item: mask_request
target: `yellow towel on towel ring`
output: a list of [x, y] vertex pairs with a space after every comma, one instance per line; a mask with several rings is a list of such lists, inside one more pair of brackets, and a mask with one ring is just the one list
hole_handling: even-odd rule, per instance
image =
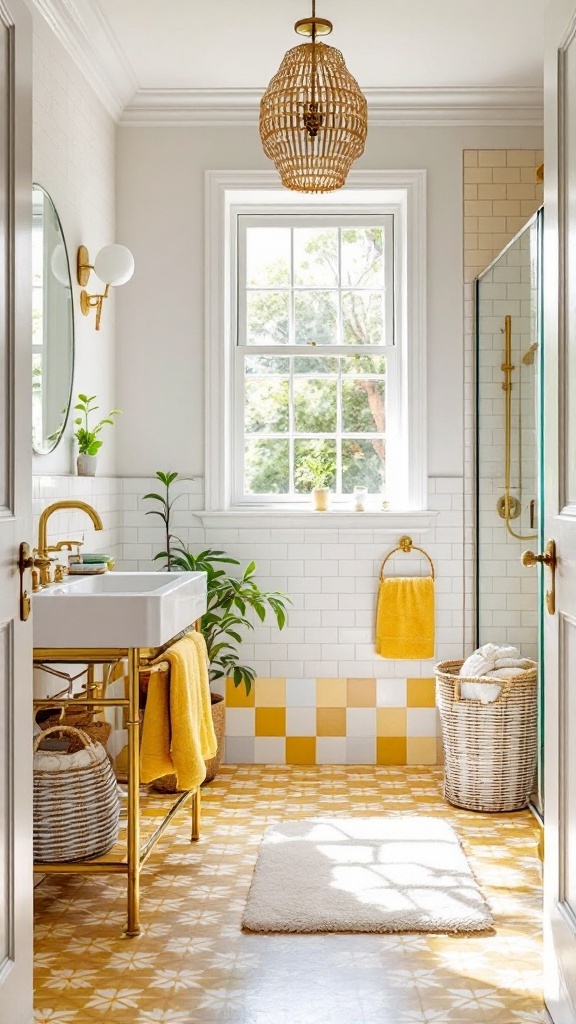
[[426, 577], [386, 577], [380, 580], [377, 605], [376, 628], [376, 652], [387, 659], [428, 659], [434, 657], [435, 641], [435, 612], [434, 579], [431, 575]]

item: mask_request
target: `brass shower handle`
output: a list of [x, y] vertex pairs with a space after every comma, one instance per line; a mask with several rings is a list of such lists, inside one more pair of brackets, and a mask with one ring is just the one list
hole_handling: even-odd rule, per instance
[[554, 614], [555, 610], [555, 577], [557, 562], [555, 540], [548, 540], [544, 553], [536, 554], [530, 550], [525, 551], [521, 557], [522, 564], [526, 567], [532, 567], [540, 563], [550, 568], [552, 576], [551, 585], [551, 590], [547, 590], [546, 595], [546, 599], [547, 609], [549, 614]]
[[522, 564], [526, 567], [532, 567], [539, 563], [550, 565], [552, 561], [550, 555], [546, 553], [542, 554], [535, 554], [532, 550], [527, 550], [522, 555]]

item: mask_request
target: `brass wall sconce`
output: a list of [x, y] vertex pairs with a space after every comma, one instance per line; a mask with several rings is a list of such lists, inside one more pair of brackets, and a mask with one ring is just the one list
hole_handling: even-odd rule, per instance
[[[82, 245], [78, 248], [77, 259], [77, 277], [78, 283], [82, 288], [80, 295], [80, 307], [83, 315], [87, 316], [92, 308], [96, 310], [95, 330], [99, 331], [100, 327], [103, 300], [108, 297], [110, 287], [123, 285], [129, 281], [133, 275], [135, 266], [132, 254], [127, 247], [117, 244], [111, 244], [103, 247], [98, 253], [93, 264], [91, 264], [88, 249]], [[105, 285], [104, 293], [99, 294], [88, 294], [86, 289], [92, 269]]]

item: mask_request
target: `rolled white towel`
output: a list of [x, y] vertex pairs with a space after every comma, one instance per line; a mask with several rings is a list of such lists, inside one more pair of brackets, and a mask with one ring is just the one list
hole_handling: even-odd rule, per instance
[[[474, 652], [463, 664], [460, 670], [460, 675], [470, 677], [484, 677], [507, 678], [532, 668], [533, 664], [529, 659], [521, 658], [519, 649], [510, 645], [485, 644]], [[490, 684], [463, 683], [461, 687], [461, 699], [476, 700], [484, 704], [491, 703], [497, 699], [501, 691], [501, 686], [496, 683]]]
[[498, 697], [501, 691], [501, 686], [496, 683], [475, 683], [465, 682], [461, 684], [461, 699], [480, 701], [484, 705], [495, 701]]
[[516, 667], [508, 666], [496, 669], [487, 674], [488, 676], [498, 678], [511, 678], [525, 673], [534, 667], [532, 662], [527, 659], [522, 659], [527, 664], [520, 664]]
[[530, 659], [524, 658], [512, 658], [506, 657], [497, 659], [495, 666], [496, 671], [503, 669], [511, 668], [516, 670], [525, 671], [533, 668], [533, 663]]
[[505, 659], [520, 659], [520, 653], [517, 648], [507, 645], [499, 646], [495, 644], [485, 644], [474, 652], [463, 664], [460, 670], [460, 676], [478, 677], [486, 675], [497, 667], [499, 662]]
[[[460, 676], [466, 676], [473, 677], [486, 675], [487, 673], [495, 668], [496, 659], [492, 652], [487, 652], [482, 648], [476, 651], [465, 660], [460, 670]], [[487, 647], [492, 645], [484, 645]]]
[[[465, 682], [461, 684], [461, 698], [469, 700], [478, 700], [483, 704], [493, 703], [501, 693], [501, 686], [496, 683], [471, 683]], [[520, 659], [520, 663], [526, 663], [520, 667], [516, 667], [508, 666], [488, 672], [485, 677], [498, 678], [502, 679], [511, 678], [527, 671], [533, 667], [533, 663], [527, 659]]]

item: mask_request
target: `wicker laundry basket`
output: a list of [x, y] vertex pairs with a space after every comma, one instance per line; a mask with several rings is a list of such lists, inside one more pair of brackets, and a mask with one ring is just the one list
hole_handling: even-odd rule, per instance
[[[445, 759], [445, 797], [451, 804], [465, 809], [494, 812], [514, 811], [526, 807], [533, 787], [537, 762], [538, 720], [537, 665], [517, 675], [500, 680], [493, 677], [461, 677], [459, 673], [463, 661], [445, 661], [436, 666], [436, 700], [441, 720]], [[501, 682], [501, 692], [495, 701], [485, 704], [477, 700], [461, 699], [461, 686], [463, 682], [478, 684], [492, 684]]]
[[[61, 725], [44, 730], [34, 741], [33, 787], [34, 803], [33, 834], [34, 859], [36, 863], [74, 861], [100, 856], [108, 851], [117, 840], [120, 804], [118, 789], [109, 759], [102, 745], [74, 727]], [[82, 741], [82, 749], [71, 752], [39, 749], [40, 744], [50, 733], [67, 734]]]

